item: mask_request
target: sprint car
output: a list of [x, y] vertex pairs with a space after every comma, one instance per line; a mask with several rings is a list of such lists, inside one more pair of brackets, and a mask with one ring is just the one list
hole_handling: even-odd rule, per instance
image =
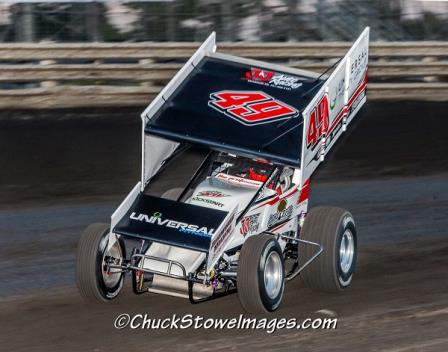
[[317, 207], [308, 211], [310, 177], [337, 140], [347, 129], [366, 99], [369, 29], [366, 28], [344, 57], [334, 65], [331, 74], [321, 74], [218, 53], [213, 32], [142, 114], [142, 156], [141, 179], [112, 215], [110, 223], [89, 225], [81, 237], [77, 248], [76, 281], [81, 295], [88, 300], [110, 301], [120, 294], [126, 274], [132, 276], [132, 289], [137, 294], [148, 292], [183, 297], [195, 304], [237, 291], [242, 308], [251, 313], [269, 312], [278, 309], [284, 295], [285, 283], [299, 276], [308, 288], [330, 292], [342, 291], [351, 284], [357, 260], [357, 234], [354, 219], [348, 211], [334, 207]]

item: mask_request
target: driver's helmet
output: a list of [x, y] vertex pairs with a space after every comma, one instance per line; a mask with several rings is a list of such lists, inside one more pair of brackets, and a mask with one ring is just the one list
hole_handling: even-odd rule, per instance
[[256, 169], [252, 168], [253, 167], [249, 168], [249, 172], [248, 176], [250, 180], [261, 181], [259, 182], [264, 182], [268, 179], [268, 175], [267, 170], [262, 169], [258, 170], [254, 170]]

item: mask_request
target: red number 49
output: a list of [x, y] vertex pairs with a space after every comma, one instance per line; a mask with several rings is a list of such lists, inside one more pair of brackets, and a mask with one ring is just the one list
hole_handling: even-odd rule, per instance
[[326, 94], [318, 103], [311, 112], [309, 118], [309, 122], [307, 134], [307, 145], [313, 147], [317, 144], [318, 141], [322, 138], [323, 134], [327, 132], [328, 128], [329, 120], [328, 99]]
[[271, 122], [280, 120], [298, 115], [298, 111], [286, 104], [277, 100], [265, 93], [260, 91], [221, 91], [210, 94], [209, 106], [230, 117], [235, 119], [240, 122], [247, 125], [253, 125]]

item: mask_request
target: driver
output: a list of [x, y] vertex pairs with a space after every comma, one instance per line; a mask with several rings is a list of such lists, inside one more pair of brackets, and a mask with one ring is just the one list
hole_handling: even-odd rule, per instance
[[263, 169], [255, 170], [256, 169], [252, 167], [250, 168], [249, 169], [248, 178], [251, 180], [259, 181], [261, 182], [265, 182], [268, 178], [268, 174], [267, 170]]

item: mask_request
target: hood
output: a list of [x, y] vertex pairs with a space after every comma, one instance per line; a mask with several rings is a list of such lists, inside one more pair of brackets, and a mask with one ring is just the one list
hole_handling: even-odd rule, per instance
[[215, 209], [227, 211], [231, 211], [235, 205], [238, 205], [237, 212], [243, 211], [255, 195], [258, 189], [254, 187], [249, 187], [242, 185], [233, 184], [213, 177], [209, 177], [198, 185], [194, 191], [189, 203], [192, 204]]

